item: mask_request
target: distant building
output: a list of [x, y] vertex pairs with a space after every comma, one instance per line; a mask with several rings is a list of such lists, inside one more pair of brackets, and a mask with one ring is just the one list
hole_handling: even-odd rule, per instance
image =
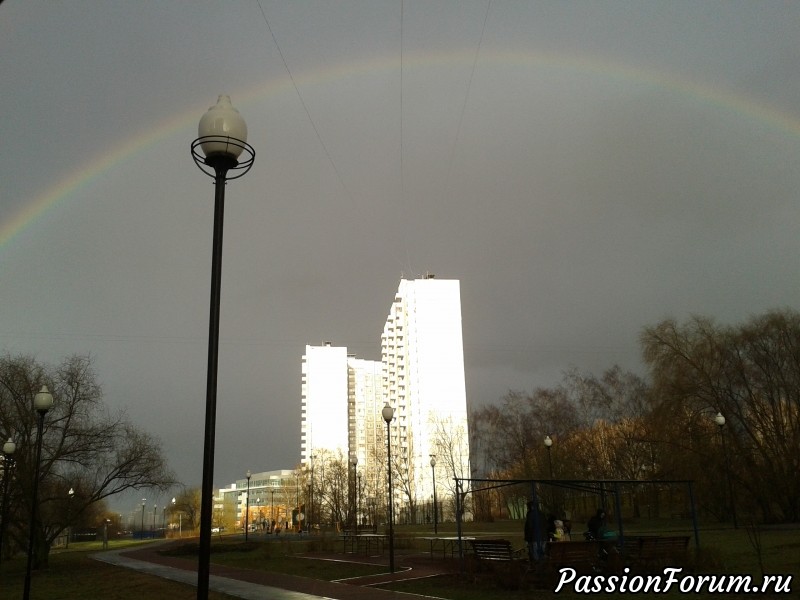
[[301, 462], [305, 465], [310, 465], [314, 449], [324, 449], [333, 455], [340, 454], [346, 458], [349, 452], [350, 436], [348, 358], [346, 348], [333, 346], [330, 342], [325, 342], [323, 346], [306, 346], [302, 364], [301, 408]]
[[341, 460], [350, 466], [356, 460], [356, 480], [349, 483], [351, 493], [356, 486], [365, 500], [377, 501], [385, 493], [386, 457], [386, 425], [381, 416], [382, 407], [387, 403], [395, 409], [395, 418], [391, 426], [395, 500], [399, 508], [397, 519], [422, 521], [430, 518], [433, 489], [433, 470], [430, 464], [431, 456], [436, 455], [436, 475], [439, 506], [447, 495], [453, 498], [453, 477], [469, 477], [469, 449], [459, 280], [440, 280], [428, 276], [417, 280], [401, 280], [382, 333], [380, 362], [361, 359], [347, 353], [347, 349], [326, 343], [322, 346], [306, 346], [302, 366], [301, 461], [313, 474], [314, 462], [323, 457]]
[[[266, 522], [274, 520], [278, 523], [288, 522], [293, 524], [293, 514], [296, 520], [297, 507], [304, 502], [303, 480], [298, 480], [296, 471], [283, 469], [252, 474], [249, 483], [249, 511], [248, 524], [260, 527]], [[248, 489], [248, 480], [244, 477], [227, 487], [219, 489], [215, 498], [214, 507], [215, 514], [212, 519], [214, 527], [222, 526], [229, 530], [243, 528], [248, 505], [247, 493]]]

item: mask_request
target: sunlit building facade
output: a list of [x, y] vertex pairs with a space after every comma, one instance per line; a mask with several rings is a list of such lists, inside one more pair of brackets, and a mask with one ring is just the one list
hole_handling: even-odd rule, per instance
[[[386, 458], [386, 425], [380, 414], [386, 402], [396, 410], [391, 427], [395, 499], [403, 519], [429, 520], [435, 472], [439, 504], [447, 494], [452, 498], [454, 477], [470, 477], [469, 449], [459, 280], [440, 280], [427, 276], [416, 280], [401, 280], [381, 336], [381, 361], [363, 360], [347, 353], [347, 349], [327, 343], [322, 346], [306, 346], [302, 370], [302, 464], [313, 472], [315, 460], [322, 466], [320, 458], [341, 459], [349, 465], [356, 459], [355, 484], [365, 497], [378, 498], [385, 494]], [[437, 467], [434, 471], [429, 463], [435, 454]]]
[[[401, 281], [387, 318], [381, 340], [382, 352], [384, 398], [395, 410], [395, 418], [392, 424], [392, 445], [398, 458], [398, 470], [405, 469], [406, 489], [395, 489], [398, 502], [411, 501], [422, 507], [433, 497], [433, 475], [435, 471], [438, 490], [443, 493], [453, 489], [453, 477], [470, 477], [469, 446], [459, 280], [438, 280], [430, 275], [422, 279]], [[430, 458], [436, 455], [436, 470], [430, 466]]]
[[219, 489], [215, 498], [213, 521], [215, 527], [224, 527], [228, 530], [243, 528], [246, 519], [251, 528], [263, 530], [274, 520], [278, 527], [284, 528], [287, 521], [292, 528], [297, 526], [297, 507], [302, 505], [305, 500], [303, 483], [295, 470], [283, 470], [253, 473], [249, 481], [244, 477], [227, 487]]
[[306, 346], [302, 362], [301, 406], [301, 460], [303, 464], [310, 465], [315, 450], [324, 450], [332, 456], [340, 454], [347, 458], [349, 450], [349, 392], [348, 357], [346, 348], [333, 346], [330, 342], [326, 342], [321, 346]]

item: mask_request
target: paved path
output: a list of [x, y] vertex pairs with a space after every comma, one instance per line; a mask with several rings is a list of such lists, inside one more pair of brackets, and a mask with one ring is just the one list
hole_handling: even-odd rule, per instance
[[[419, 556], [399, 558], [397, 572], [332, 582], [290, 575], [224, 566], [211, 564], [210, 589], [235, 597], [251, 600], [269, 598], [275, 600], [321, 600], [326, 599], [347, 600], [411, 600], [432, 597], [383, 590], [372, 586], [393, 581], [432, 576], [446, 572], [437, 562]], [[94, 555], [95, 559], [122, 567], [133, 569], [156, 576], [195, 586], [197, 582], [196, 561], [159, 554], [165, 544], [155, 543], [140, 549], [108, 551]], [[313, 558], [343, 560], [349, 560], [346, 555], [317, 555]], [[354, 559], [363, 562], [370, 559]]]

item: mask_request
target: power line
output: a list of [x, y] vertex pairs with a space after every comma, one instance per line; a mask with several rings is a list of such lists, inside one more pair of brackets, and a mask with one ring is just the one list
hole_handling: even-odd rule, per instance
[[260, 0], [257, 1], [261, 14], [286, 71], [289, 76], [300, 103], [317, 138], [322, 148], [327, 159], [331, 165], [342, 188], [353, 203], [355, 203], [352, 195], [343, 180], [341, 174], [323, 140], [319, 131], [301, 94], [283, 53], [271, 27], [268, 19]]
[[491, 0], [489, 0], [486, 11], [478, 44], [476, 48], [471, 71], [463, 103], [461, 109], [457, 126], [457, 129], [451, 153], [446, 180], [449, 184], [454, 163], [456, 148], [459, 141], [464, 117], [468, 100], [471, 90], [472, 83], [476, 69], [479, 56], [491, 6]]

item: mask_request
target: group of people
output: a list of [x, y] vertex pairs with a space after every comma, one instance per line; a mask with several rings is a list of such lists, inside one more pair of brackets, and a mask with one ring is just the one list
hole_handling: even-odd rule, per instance
[[[533, 501], [529, 500], [524, 529], [524, 536], [528, 549], [530, 560], [538, 560], [540, 550], [538, 542], [547, 541], [552, 542], [567, 541], [571, 540], [571, 522], [567, 519], [560, 519], [551, 514], [546, 520], [546, 539], [542, 538], [541, 534], [537, 535], [537, 531], [542, 532], [541, 521], [537, 521], [537, 512]], [[602, 540], [606, 531], [606, 511], [600, 507], [589, 520], [584, 535], [587, 540]]]

